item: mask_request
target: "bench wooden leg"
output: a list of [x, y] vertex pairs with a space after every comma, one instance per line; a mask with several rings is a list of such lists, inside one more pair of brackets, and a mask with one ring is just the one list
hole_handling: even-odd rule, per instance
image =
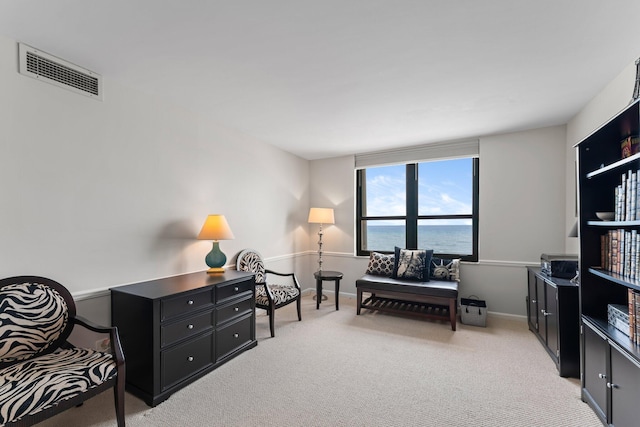
[[457, 315], [456, 311], [457, 303], [457, 299], [452, 298], [450, 299], [449, 300], [449, 308], [451, 327], [453, 331], [456, 331], [456, 321]]
[[361, 313], [362, 295], [362, 291], [363, 290], [359, 289], [357, 291], [357, 315], [360, 315]]

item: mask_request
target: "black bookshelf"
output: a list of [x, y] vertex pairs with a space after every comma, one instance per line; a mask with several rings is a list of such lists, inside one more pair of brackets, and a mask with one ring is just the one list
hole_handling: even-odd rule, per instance
[[[640, 170], [640, 152], [624, 159], [621, 154], [621, 143], [625, 138], [638, 135], [640, 131], [640, 115], [639, 104], [636, 100], [576, 145], [577, 158], [580, 254], [580, 287], [579, 292], [581, 323], [581, 367], [582, 399], [590, 405], [605, 425], [626, 426], [637, 426], [636, 406], [640, 399], [640, 347], [628, 336], [629, 330], [622, 331], [610, 325], [608, 319], [608, 305], [613, 304], [629, 306], [629, 290], [640, 291], [640, 278], [635, 278], [603, 268], [603, 257], [609, 256], [606, 246], [602, 243], [611, 230], [636, 231], [640, 234], [640, 220], [626, 221], [596, 221], [596, 212], [616, 211], [615, 189], [620, 183], [622, 175], [628, 172]], [[637, 264], [638, 257], [632, 259]]]

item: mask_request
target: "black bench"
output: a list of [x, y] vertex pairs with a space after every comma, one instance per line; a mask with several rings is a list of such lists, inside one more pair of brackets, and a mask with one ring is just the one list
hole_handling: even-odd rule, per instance
[[[399, 280], [380, 276], [366, 275], [356, 281], [357, 295], [357, 315], [361, 313], [361, 308], [403, 314], [408, 314], [433, 319], [450, 320], [452, 330], [456, 331], [456, 312], [458, 293], [458, 281], [438, 281], [420, 282]], [[372, 293], [369, 297], [363, 301], [363, 292]]]
[[[381, 274], [366, 274], [356, 281], [357, 295], [357, 315], [361, 315], [361, 308], [399, 314], [406, 314], [426, 318], [450, 321], [452, 331], [456, 330], [457, 307], [459, 278], [459, 259], [451, 260], [448, 265], [438, 267], [446, 269], [446, 275], [451, 280], [441, 280], [433, 277], [427, 282], [397, 279]], [[371, 293], [369, 297], [363, 300], [363, 293]]]

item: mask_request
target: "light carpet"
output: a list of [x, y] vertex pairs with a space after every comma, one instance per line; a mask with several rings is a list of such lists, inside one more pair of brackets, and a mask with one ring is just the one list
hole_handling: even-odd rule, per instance
[[[452, 332], [448, 323], [365, 311], [357, 317], [354, 299], [340, 297], [341, 311], [335, 311], [333, 295], [317, 311], [311, 295], [303, 298], [302, 321], [298, 323], [294, 304], [276, 311], [276, 338], [270, 338], [267, 316], [259, 310], [257, 321], [258, 346], [239, 356], [173, 395], [155, 408], [150, 408], [132, 394], [126, 394], [126, 421], [128, 427], [149, 426], [514, 426], [602, 426], [596, 416], [580, 398], [579, 380], [560, 377], [551, 359], [523, 320], [489, 316], [486, 328], [458, 324], [458, 331]], [[107, 392], [40, 424], [40, 426], [116, 426], [112, 392]]]

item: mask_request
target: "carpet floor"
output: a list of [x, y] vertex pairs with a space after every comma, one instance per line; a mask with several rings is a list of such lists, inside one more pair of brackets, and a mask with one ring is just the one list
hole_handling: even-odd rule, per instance
[[[126, 422], [128, 427], [157, 426], [531, 426], [595, 427], [602, 425], [590, 408], [581, 401], [579, 380], [560, 377], [552, 361], [523, 320], [489, 315], [486, 328], [458, 324], [458, 331], [452, 332], [448, 322], [430, 321], [365, 311], [357, 317], [354, 298], [340, 297], [341, 310], [336, 312], [332, 294], [317, 311], [312, 296], [303, 297], [302, 321], [298, 323], [294, 304], [276, 311], [276, 338], [270, 338], [267, 315], [262, 311], [258, 312], [256, 328], [259, 346], [235, 358], [152, 408], [131, 394], [126, 394]], [[107, 392], [38, 425], [45, 426], [116, 426], [112, 392]]]

